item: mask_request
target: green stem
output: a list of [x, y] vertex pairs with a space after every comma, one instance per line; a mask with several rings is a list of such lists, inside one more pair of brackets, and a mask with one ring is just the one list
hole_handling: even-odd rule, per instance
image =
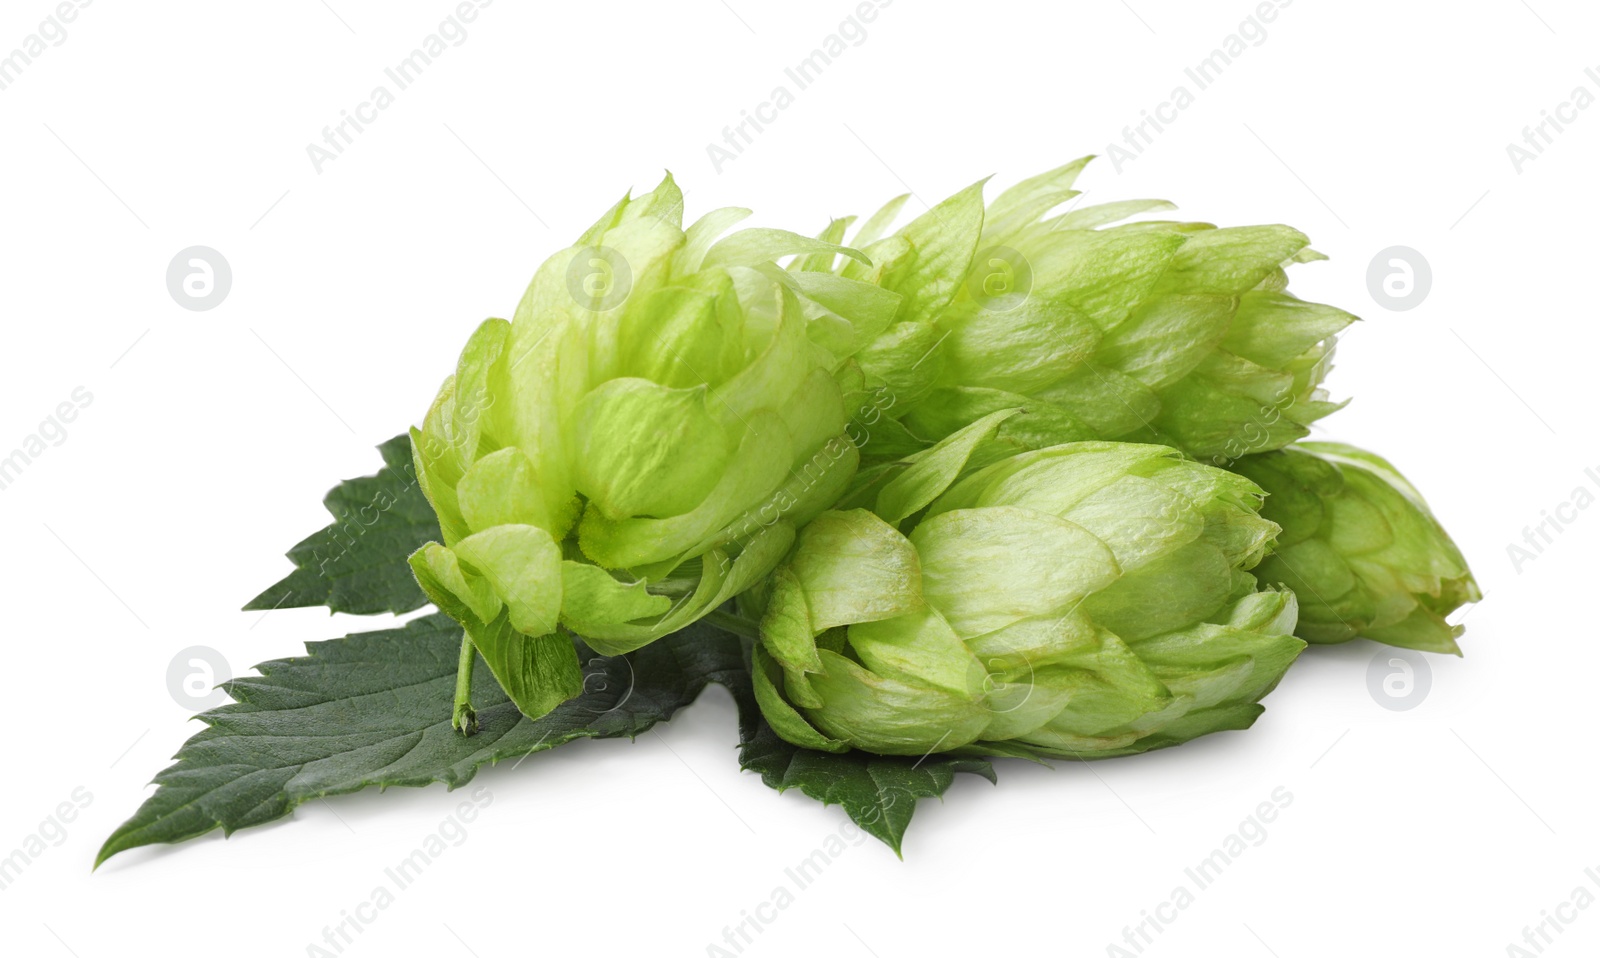
[[472, 678], [477, 655], [476, 650], [470, 638], [464, 634], [459, 658], [452, 716], [452, 726], [464, 735], [469, 736], [475, 733], [478, 727], [476, 714], [470, 702]]
[[759, 624], [753, 620], [730, 612], [719, 610], [710, 611], [704, 618], [705, 621], [724, 630], [749, 639], [759, 640], [760, 636]]

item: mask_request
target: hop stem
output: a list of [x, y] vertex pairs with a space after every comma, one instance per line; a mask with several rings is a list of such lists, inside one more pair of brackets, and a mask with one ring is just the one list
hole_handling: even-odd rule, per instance
[[745, 638], [760, 639], [760, 630], [759, 623], [751, 619], [733, 613], [718, 609], [710, 612], [705, 616], [705, 621], [722, 629]]
[[470, 702], [472, 678], [476, 659], [476, 650], [470, 638], [463, 634], [461, 649], [459, 658], [452, 717], [452, 726], [467, 737], [477, 732], [478, 725], [476, 713]]

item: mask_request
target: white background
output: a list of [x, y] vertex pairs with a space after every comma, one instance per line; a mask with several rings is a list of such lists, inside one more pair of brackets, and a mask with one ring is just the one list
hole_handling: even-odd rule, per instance
[[[810, 230], [908, 189], [930, 203], [991, 172], [1002, 185], [1119, 140], [1255, 9], [1251, 1], [896, 2], [734, 161], [715, 171], [706, 151], [854, 9], [852, 2], [496, 3], [334, 162], [317, 173], [305, 152], [452, 11], [449, 1], [301, 0], [251, 9], [211, 3], [114, 4], [100, 0], [0, 95], [0, 271], [4, 284], [0, 455], [22, 442], [79, 385], [94, 401], [0, 497], [5, 628], [0, 856], [10, 852], [80, 786], [93, 802], [0, 898], [5, 953], [99, 958], [140, 952], [303, 955], [467, 796], [437, 787], [316, 801], [278, 825], [122, 855], [91, 876], [96, 847], [148, 795], [145, 784], [196, 727], [166, 688], [168, 661], [192, 644], [221, 650], [237, 673], [315, 640], [384, 624], [305, 610], [241, 614], [238, 606], [289, 570], [282, 551], [326, 521], [319, 498], [335, 481], [375, 469], [373, 446], [419, 418], [469, 332], [484, 316], [509, 314], [538, 261], [568, 243], [629, 186], [647, 190], [670, 167], [686, 190], [690, 216], [730, 203], [757, 209], [757, 223]], [[1309, 650], [1253, 728], [1145, 757], [1052, 770], [1003, 761], [998, 789], [970, 776], [918, 810], [901, 862], [872, 839], [848, 849], [744, 954], [912, 957], [963, 951], [1102, 956], [1280, 785], [1294, 798], [1270, 829], [1144, 951], [1148, 956], [1498, 955], [1571, 895], [1600, 857], [1592, 787], [1593, 602], [1600, 510], [1583, 511], [1536, 560], [1515, 565], [1506, 550], [1600, 468], [1594, 421], [1594, 232], [1600, 109], [1589, 108], [1518, 172], [1505, 149], [1600, 66], [1599, 11], [1570, 0], [1486, 0], [1464, 4], [1298, 0], [1132, 163], [1091, 165], [1086, 200], [1166, 196], [1195, 220], [1296, 224], [1333, 260], [1294, 269], [1294, 290], [1364, 316], [1344, 338], [1331, 390], [1356, 400], [1321, 431], [1386, 453], [1423, 489], [1472, 562], [1489, 598], [1469, 616], [1464, 660], [1432, 658], [1432, 693], [1410, 712], [1381, 709], [1366, 688], [1373, 644]], [[674, 722], [634, 742], [581, 743], [479, 776], [493, 800], [468, 833], [344, 952], [355, 955], [703, 954], [846, 821], [842, 812], [737, 771], [732, 700], [716, 688]], [[207, 313], [179, 308], [164, 284], [173, 254], [195, 244], [222, 250], [234, 270], [231, 295]], [[1412, 311], [1386, 311], [1368, 291], [1368, 261], [1391, 245], [1414, 247], [1432, 266], [1432, 293]], [[1579, 912], [1546, 955], [1592, 955], [1600, 944], [1600, 906]], [[0, 54], [34, 31], [53, 4], [16, 0], [0, 11]]]

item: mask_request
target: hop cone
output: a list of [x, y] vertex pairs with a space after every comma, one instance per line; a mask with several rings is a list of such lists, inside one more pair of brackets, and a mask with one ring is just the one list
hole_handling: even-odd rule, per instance
[[456, 618], [519, 708], [535, 717], [581, 691], [581, 675], [568, 628], [602, 654], [624, 653], [689, 624], [770, 572], [793, 541], [794, 528], [832, 503], [856, 471], [857, 451], [843, 436], [847, 413], [827, 355], [808, 340], [802, 295], [774, 279], [773, 257], [841, 248], [781, 231], [752, 229], [717, 238], [749, 211], [720, 209], [683, 230], [681, 194], [669, 176], [654, 192], [620, 202], [572, 246], [542, 264], [511, 320], [489, 319], [474, 333], [413, 441], [418, 477], [438, 516], [444, 542], [428, 544], [411, 558], [419, 583], [439, 607]]
[[[1219, 465], [1250, 452], [1273, 450], [1308, 435], [1308, 424], [1338, 408], [1319, 387], [1331, 361], [1334, 334], [1355, 318], [1338, 309], [1301, 300], [1286, 292], [1285, 265], [1317, 258], [1304, 235], [1286, 226], [1213, 227], [1209, 224], [1155, 221], [1113, 225], [1132, 215], [1173, 208], [1165, 201], [1123, 201], [1048, 214], [1079, 195], [1072, 186], [1088, 157], [1013, 186], [984, 207], [981, 182], [951, 197], [891, 236], [877, 239], [905, 197], [884, 208], [850, 242], [871, 256], [873, 263], [843, 262], [840, 275], [870, 281], [902, 297], [893, 324], [854, 353], [867, 381], [880, 387], [891, 422], [875, 430], [867, 454], [881, 460], [923, 447], [996, 410], [1020, 407], [1026, 411], [1006, 422], [1001, 435], [1026, 449], [1089, 438], [1157, 442]], [[835, 256], [810, 257], [801, 270], [833, 270]], [[841, 239], [849, 222], [839, 219], [823, 235]]]
[[1361, 636], [1408, 649], [1460, 654], [1456, 641], [1463, 627], [1449, 625], [1443, 618], [1462, 605], [1482, 598], [1463, 557], [1415, 489], [1389, 462], [1356, 448], [1336, 443], [1305, 443], [1274, 453], [1245, 457], [1230, 468], [1260, 485], [1269, 494], [1261, 514], [1282, 526], [1274, 552], [1255, 571], [1263, 582], [1283, 584], [1298, 594], [1301, 612], [1296, 634], [1311, 643], [1338, 643]]
[[1173, 449], [1141, 444], [1082, 442], [1009, 456], [973, 472], [969, 459], [1008, 414], [999, 412], [915, 458], [871, 495], [872, 507], [825, 512], [800, 533], [796, 547], [767, 585], [744, 598], [746, 609], [762, 617], [754, 671], [758, 700], [771, 726], [788, 741], [809, 748], [915, 755], [946, 751], [1040, 757], [1105, 757], [1176, 744], [1212, 731], [1248, 727], [1262, 710], [1259, 702], [1306, 645], [1293, 636], [1296, 600], [1289, 591], [1259, 591], [1248, 570], [1260, 560], [1278, 527], [1257, 515], [1261, 491], [1244, 477], [1182, 459]]

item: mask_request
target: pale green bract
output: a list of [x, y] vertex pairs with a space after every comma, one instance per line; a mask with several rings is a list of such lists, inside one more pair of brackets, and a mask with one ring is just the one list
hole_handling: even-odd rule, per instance
[[[895, 199], [849, 240], [872, 258], [871, 265], [820, 254], [790, 267], [802, 288], [819, 284], [816, 272], [869, 281], [901, 297], [892, 323], [881, 332], [868, 328], [812, 334], [837, 354], [853, 354], [889, 415], [864, 450], [869, 459], [888, 460], [931, 444], [999, 408], [1024, 409], [1002, 427], [1001, 437], [1029, 449], [1089, 438], [1164, 443], [1204, 461], [1223, 464], [1246, 454], [1275, 449], [1308, 435], [1308, 424], [1339, 408], [1319, 386], [1331, 363], [1335, 334], [1356, 318], [1339, 309], [1298, 299], [1287, 292], [1286, 265], [1323, 257], [1308, 248], [1305, 235], [1287, 226], [1214, 227], [1204, 223], [1149, 221], [1117, 224], [1132, 216], [1174, 208], [1163, 200], [1131, 200], [1053, 211], [1079, 197], [1073, 185], [1089, 156], [1008, 188], [985, 207], [982, 181], [948, 198], [891, 236], [879, 238], [906, 198]], [[832, 222], [822, 237], [842, 242], [850, 219]]]
[[869, 502], [870, 508], [832, 509], [803, 529], [793, 550], [769, 581], [740, 600], [745, 613], [761, 622], [753, 669], [757, 698], [769, 723], [786, 741], [812, 749], [914, 755], [933, 753], [1091, 758], [1135, 753], [1183, 742], [1212, 731], [1248, 727], [1262, 710], [1259, 703], [1306, 645], [1294, 636], [1297, 602], [1290, 590], [1260, 589], [1249, 571], [1267, 552], [1278, 526], [1258, 515], [1261, 492], [1251, 481], [1156, 445], [1085, 441], [1007, 456], [976, 469], [997, 448], [990, 437], [1017, 413], [1002, 410], [896, 466], [891, 479], [855, 489], [845, 502]]
[[1461, 606], [1481, 599], [1481, 593], [1462, 555], [1413, 486], [1386, 460], [1348, 445], [1318, 442], [1301, 444], [1275, 453], [1245, 457], [1230, 468], [1260, 485], [1269, 494], [1262, 514], [1282, 526], [1275, 551], [1255, 570], [1261, 581], [1286, 585], [1300, 596], [1301, 613], [1296, 634], [1311, 643], [1338, 643], [1360, 636], [1399, 647], [1460, 655], [1456, 641], [1464, 627], [1447, 623], [1444, 618]]
[[[717, 238], [749, 211], [721, 209], [682, 229], [682, 194], [669, 176], [650, 194], [622, 200], [576, 242], [540, 266], [510, 322], [492, 318], [478, 327], [412, 441], [419, 482], [438, 516], [443, 539], [414, 553], [410, 565], [428, 597], [457, 620], [517, 707], [534, 718], [581, 691], [581, 672], [568, 629], [605, 656], [629, 652], [693, 622], [765, 576], [789, 548], [796, 528], [834, 501], [856, 471], [858, 452], [844, 434], [847, 417], [832, 358], [807, 337], [806, 319], [828, 311], [776, 277], [775, 257], [822, 252], [866, 259], [858, 252], [779, 230], [750, 229]], [[458, 724], [470, 725], [470, 708], [458, 697]], [[897, 300], [873, 287], [878, 302]], [[463, 652], [464, 675], [474, 659]]]

